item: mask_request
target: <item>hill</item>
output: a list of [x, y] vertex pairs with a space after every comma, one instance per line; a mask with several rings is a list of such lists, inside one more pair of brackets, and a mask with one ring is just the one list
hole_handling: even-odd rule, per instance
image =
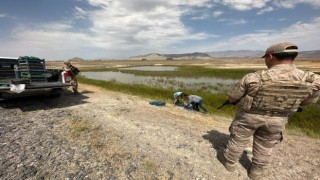
[[[190, 53], [174, 54], [162, 54], [154, 53], [129, 57], [130, 60], [178, 60], [182, 59], [186, 60], [201, 59], [224, 58], [257, 58], [261, 57], [264, 53], [266, 51], [254, 50], [230, 50], [226, 51], [216, 51], [203, 53], [199, 52]], [[313, 51], [302, 51], [299, 53], [299, 57], [308, 58], [306, 57], [313, 58], [320, 57], [320, 50], [315, 50]]]
[[211, 59], [210, 55], [206, 54], [208, 53], [203, 53], [195, 52], [194, 53], [190, 53], [176, 54], [162, 54], [154, 53], [143, 55], [141, 55], [129, 57], [130, 60], [177, 60], [182, 59], [186, 60], [190, 59]]

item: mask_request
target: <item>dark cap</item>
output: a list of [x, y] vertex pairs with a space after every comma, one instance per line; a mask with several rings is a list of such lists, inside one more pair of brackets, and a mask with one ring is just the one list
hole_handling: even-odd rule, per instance
[[290, 53], [294, 52], [298, 53], [298, 49], [297, 45], [291, 42], [283, 42], [275, 44], [272, 45], [268, 48], [267, 49], [265, 53], [261, 58], [266, 58], [264, 57], [268, 54], [273, 54], [286, 53]]

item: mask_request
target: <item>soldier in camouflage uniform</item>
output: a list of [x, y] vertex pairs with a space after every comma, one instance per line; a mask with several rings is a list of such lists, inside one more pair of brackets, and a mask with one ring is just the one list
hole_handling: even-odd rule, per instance
[[72, 86], [72, 87], [74, 94], [78, 95], [80, 94], [78, 90], [78, 84], [76, 74], [74, 74], [74, 71], [73, 73], [72, 68], [74, 68], [73, 64], [72, 66], [70, 62], [71, 61], [64, 61], [64, 63], [63, 70], [67, 72], [71, 75], [71, 79], [70, 83]]
[[227, 147], [223, 153], [218, 153], [217, 157], [227, 170], [231, 172], [235, 171], [235, 164], [239, 159], [251, 136], [253, 136], [253, 152], [252, 165], [247, 175], [252, 179], [260, 179], [263, 175], [264, 170], [272, 163], [270, 158], [273, 147], [282, 140], [282, 132], [284, 131], [288, 116], [297, 111], [299, 107], [318, 102], [320, 94], [320, 76], [312, 72], [299, 70], [295, 66], [293, 62], [298, 54], [298, 48], [294, 43], [288, 42], [282, 42], [271, 46], [267, 49], [265, 55], [261, 58], [265, 58], [265, 63], [269, 70], [263, 70], [248, 74], [243, 77], [234, 88], [230, 90], [228, 94], [230, 103], [237, 103], [238, 109], [235, 117], [229, 128], [230, 134], [230, 138], [228, 142]]

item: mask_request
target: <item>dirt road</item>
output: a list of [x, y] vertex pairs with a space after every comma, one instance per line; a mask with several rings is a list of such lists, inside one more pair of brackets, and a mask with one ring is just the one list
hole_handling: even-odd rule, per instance
[[[81, 95], [74, 95], [68, 90], [59, 99], [46, 99], [42, 97], [0, 102], [0, 179], [183, 179], [237, 179], [242, 180], [247, 179], [247, 170], [250, 165], [250, 154], [243, 155], [234, 173], [227, 172], [216, 158], [217, 151], [223, 149], [228, 139], [228, 127], [232, 119], [188, 111], [178, 107], [174, 107], [169, 103], [163, 107], [149, 105], [148, 100], [128, 95], [103, 90], [96, 87], [80, 84]], [[265, 179], [279, 180], [306, 179], [320, 179], [320, 140], [309, 138], [303, 135], [286, 134], [284, 141], [274, 149], [273, 165]]]

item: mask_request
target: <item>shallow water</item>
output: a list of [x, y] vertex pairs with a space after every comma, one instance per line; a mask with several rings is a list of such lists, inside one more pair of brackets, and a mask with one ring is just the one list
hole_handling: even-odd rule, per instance
[[147, 71], [173, 71], [177, 70], [177, 67], [173, 66], [137, 66], [137, 67], [121, 68], [118, 69], [123, 70], [132, 70]]
[[170, 77], [148, 76], [140, 76], [132, 74], [125, 73], [119, 72], [82, 72], [81, 74], [87, 78], [92, 79], [108, 81], [123, 83], [130, 84], [141, 84], [149, 86], [153, 86], [166, 88], [177, 89], [188, 89], [193, 90], [206, 89], [205, 91], [213, 92], [217, 92], [217, 87], [229, 86], [237, 82], [237, 80], [217, 78], [211, 77], [190, 78], [176, 77]]

